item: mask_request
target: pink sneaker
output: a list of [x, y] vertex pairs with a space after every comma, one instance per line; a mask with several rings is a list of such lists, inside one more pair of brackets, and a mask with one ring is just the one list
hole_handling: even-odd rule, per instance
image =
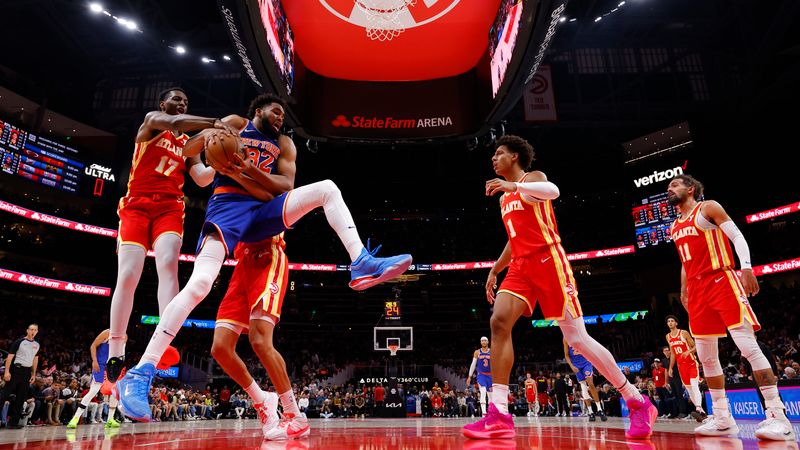
[[513, 419], [511, 414], [501, 414], [494, 404], [490, 402], [486, 415], [481, 419], [474, 423], [466, 425], [462, 428], [462, 432], [466, 437], [474, 439], [511, 439], [515, 437], [515, 431]]
[[646, 439], [651, 436], [656, 419], [658, 415], [658, 410], [651, 402], [647, 396], [642, 396], [643, 401], [627, 400], [626, 403], [629, 410], [630, 427], [625, 436], [632, 439]]

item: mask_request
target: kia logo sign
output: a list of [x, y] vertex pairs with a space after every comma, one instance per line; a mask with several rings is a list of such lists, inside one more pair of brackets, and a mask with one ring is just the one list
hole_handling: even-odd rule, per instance
[[334, 127], [349, 127], [351, 126], [351, 122], [343, 115], [339, 115], [331, 122]]

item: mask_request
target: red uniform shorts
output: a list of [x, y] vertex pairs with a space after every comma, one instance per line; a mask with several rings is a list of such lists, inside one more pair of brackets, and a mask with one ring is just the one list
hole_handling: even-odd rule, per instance
[[[691, 384], [691, 380], [699, 378], [699, 373], [697, 363], [692, 359], [691, 362], [683, 363], [678, 362], [677, 366], [680, 376], [682, 382], [685, 386], [689, 386]], [[681, 357], [678, 357], [679, 362]]]
[[526, 399], [528, 403], [533, 403], [536, 401], [536, 397], [534, 393], [534, 391], [527, 391], [526, 389]]
[[540, 392], [538, 396], [539, 403], [544, 407], [546, 407], [549, 403], [549, 397], [547, 393]]
[[221, 322], [243, 327], [243, 332], [247, 332], [252, 312], [255, 308], [262, 308], [263, 314], [277, 324], [279, 320], [288, 281], [288, 260], [284, 252], [285, 245], [282, 234], [258, 243], [239, 243], [234, 250], [234, 255], [238, 261], [229, 284], [228, 289], [219, 307], [216, 321], [218, 327]]
[[155, 196], [122, 197], [118, 205], [119, 227], [118, 244], [132, 244], [141, 246], [146, 250], [151, 250], [154, 243], [161, 235], [171, 233], [183, 237], [184, 203], [182, 197], [153, 195]]
[[577, 286], [571, 268], [564, 251], [560, 244], [545, 247], [540, 253], [514, 258], [497, 293], [507, 292], [525, 302], [528, 306], [525, 316], [530, 317], [537, 302], [539, 303], [545, 319], [564, 319], [568, 310], [574, 318], [583, 316], [578, 297]]
[[728, 329], [738, 327], [746, 321], [751, 324], [757, 332], [761, 327], [752, 309], [739, 279], [735, 272], [731, 270], [719, 270], [697, 277], [691, 277], [687, 281], [689, 322], [691, 335], [696, 336], [726, 336]]

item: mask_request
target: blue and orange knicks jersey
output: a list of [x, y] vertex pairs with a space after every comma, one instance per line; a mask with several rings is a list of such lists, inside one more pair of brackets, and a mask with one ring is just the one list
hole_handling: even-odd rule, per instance
[[189, 137], [185, 134], [176, 137], [171, 131], [163, 131], [149, 141], [136, 143], [129, 178], [127, 196], [148, 196], [158, 194], [168, 196], [183, 197], [184, 174], [186, 170], [185, 159], [182, 155], [184, 146]]
[[[246, 154], [251, 163], [267, 174], [272, 173], [275, 169], [281, 151], [277, 139], [270, 138], [257, 129], [249, 119], [246, 125], [240, 130], [239, 135]], [[247, 192], [235, 181], [229, 177], [216, 173], [213, 187], [217, 193], [217, 187], [229, 187], [238, 188], [232, 192], [242, 193]]]
[[[538, 253], [547, 247], [561, 242], [558, 232], [554, 210], [551, 201], [528, 201], [520, 192], [504, 193], [501, 202], [501, 209], [502, 219], [508, 235], [511, 247], [512, 259]], [[527, 173], [518, 182], [523, 182], [528, 175]]]
[[730, 244], [726, 236], [718, 227], [708, 230], [698, 227], [697, 222], [703, 202], [698, 202], [694, 209], [686, 215], [683, 215], [672, 224], [671, 231], [671, 238], [677, 246], [680, 258], [688, 278], [696, 277], [719, 270], [732, 269], [734, 265], [734, 261]]
[[491, 358], [490, 351], [483, 352], [482, 349], [479, 349], [478, 361], [477, 368], [477, 372], [481, 374], [491, 374]]

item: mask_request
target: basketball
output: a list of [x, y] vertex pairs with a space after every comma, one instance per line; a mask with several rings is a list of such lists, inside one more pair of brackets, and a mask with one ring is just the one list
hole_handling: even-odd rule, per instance
[[239, 154], [243, 158], [244, 154], [239, 137], [230, 133], [223, 131], [215, 133], [205, 150], [205, 155], [206, 161], [210, 166], [216, 170], [228, 164], [228, 162], [233, 160], [235, 154]]

